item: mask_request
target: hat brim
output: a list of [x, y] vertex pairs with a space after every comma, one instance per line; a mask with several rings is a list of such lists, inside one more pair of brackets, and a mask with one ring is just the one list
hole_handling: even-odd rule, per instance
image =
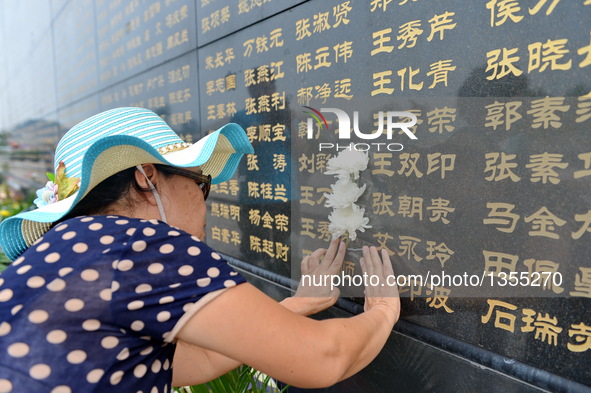
[[157, 163], [179, 167], [200, 167], [204, 174], [212, 175], [212, 183], [216, 184], [229, 180], [233, 175], [243, 155], [255, 153], [241, 126], [233, 123], [229, 123], [184, 149], [163, 154], [148, 143], [138, 138], [127, 135], [112, 135], [99, 140], [89, 147], [82, 162], [80, 188], [75, 194], [61, 201], [7, 218], [0, 223], [0, 240], [3, 245], [3, 251], [12, 261], [21, 254], [54, 223], [64, 216], [85, 196], [98, 184], [112, 175], [128, 168], [147, 163]]

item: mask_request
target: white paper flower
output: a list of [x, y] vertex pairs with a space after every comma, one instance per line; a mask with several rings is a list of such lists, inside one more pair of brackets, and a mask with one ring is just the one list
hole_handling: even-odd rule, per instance
[[325, 207], [342, 208], [348, 207], [356, 202], [366, 189], [366, 185], [363, 185], [361, 188], [351, 181], [350, 176], [346, 179], [337, 181], [335, 184], [331, 184], [332, 194], [324, 194], [326, 200]]
[[336, 175], [341, 180], [346, 180], [351, 174], [356, 181], [359, 177], [359, 172], [367, 169], [369, 159], [367, 154], [363, 152], [352, 150], [343, 150], [336, 156], [329, 159], [326, 166], [327, 170], [323, 174], [330, 175]]
[[370, 218], [364, 217], [365, 209], [361, 208], [357, 204], [353, 204], [346, 208], [334, 209], [328, 218], [330, 222], [329, 226], [329, 230], [335, 238], [347, 233], [350, 240], [355, 240], [357, 236], [356, 231], [365, 232], [365, 229], [372, 227], [368, 223]]

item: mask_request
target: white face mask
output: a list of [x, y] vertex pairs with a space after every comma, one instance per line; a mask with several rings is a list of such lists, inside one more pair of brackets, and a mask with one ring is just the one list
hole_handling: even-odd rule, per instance
[[149, 179], [146, 174], [141, 165], [137, 165], [136, 168], [143, 174], [146, 179], [151, 190], [155, 198], [161, 218], [161, 221], [167, 223], [167, 220], [160, 197], [155, 187], [151, 181]]

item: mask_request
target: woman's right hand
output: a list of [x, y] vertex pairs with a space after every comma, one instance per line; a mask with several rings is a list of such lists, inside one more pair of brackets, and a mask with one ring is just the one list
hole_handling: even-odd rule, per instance
[[[374, 276], [378, 278], [377, 285], [369, 285], [365, 287], [365, 310], [367, 311], [374, 307], [382, 305], [388, 307], [394, 315], [394, 323], [398, 320], [400, 312], [400, 300], [392, 265], [390, 258], [386, 250], [382, 249], [381, 254], [381, 258], [375, 246], [369, 247], [363, 246], [363, 256], [360, 260], [363, 272], [369, 277]], [[370, 282], [376, 283], [375, 278]]]

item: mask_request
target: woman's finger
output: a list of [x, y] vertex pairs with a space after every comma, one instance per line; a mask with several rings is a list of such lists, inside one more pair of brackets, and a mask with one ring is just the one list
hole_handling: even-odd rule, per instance
[[365, 246], [363, 248], [363, 256], [365, 260], [366, 271], [368, 275], [369, 276], [375, 275], [374, 274], [374, 268], [375, 270], [374, 263], [372, 257], [370, 253], [369, 247]]
[[309, 256], [305, 256], [301, 262], [301, 270], [302, 274], [306, 274], [310, 272], [310, 268], [309, 263], [310, 258]]
[[345, 257], [346, 253], [346, 245], [342, 240], [339, 244], [338, 251], [331, 264], [329, 268], [331, 274], [335, 274], [339, 272], [341, 269], [344, 262]]
[[333, 239], [330, 243], [328, 250], [326, 252], [322, 261], [322, 264], [328, 269], [329, 267], [332, 263], [339, 247], [340, 242], [338, 238], [337, 239]]
[[381, 280], [384, 276], [384, 273], [383, 264], [376, 247], [372, 246], [369, 251], [373, 261], [374, 261], [374, 274], [378, 275]]
[[393, 266], [389, 254], [386, 250], [387, 249], [382, 249], [382, 258], [384, 265], [384, 271], [386, 275], [389, 275], [394, 276]]

